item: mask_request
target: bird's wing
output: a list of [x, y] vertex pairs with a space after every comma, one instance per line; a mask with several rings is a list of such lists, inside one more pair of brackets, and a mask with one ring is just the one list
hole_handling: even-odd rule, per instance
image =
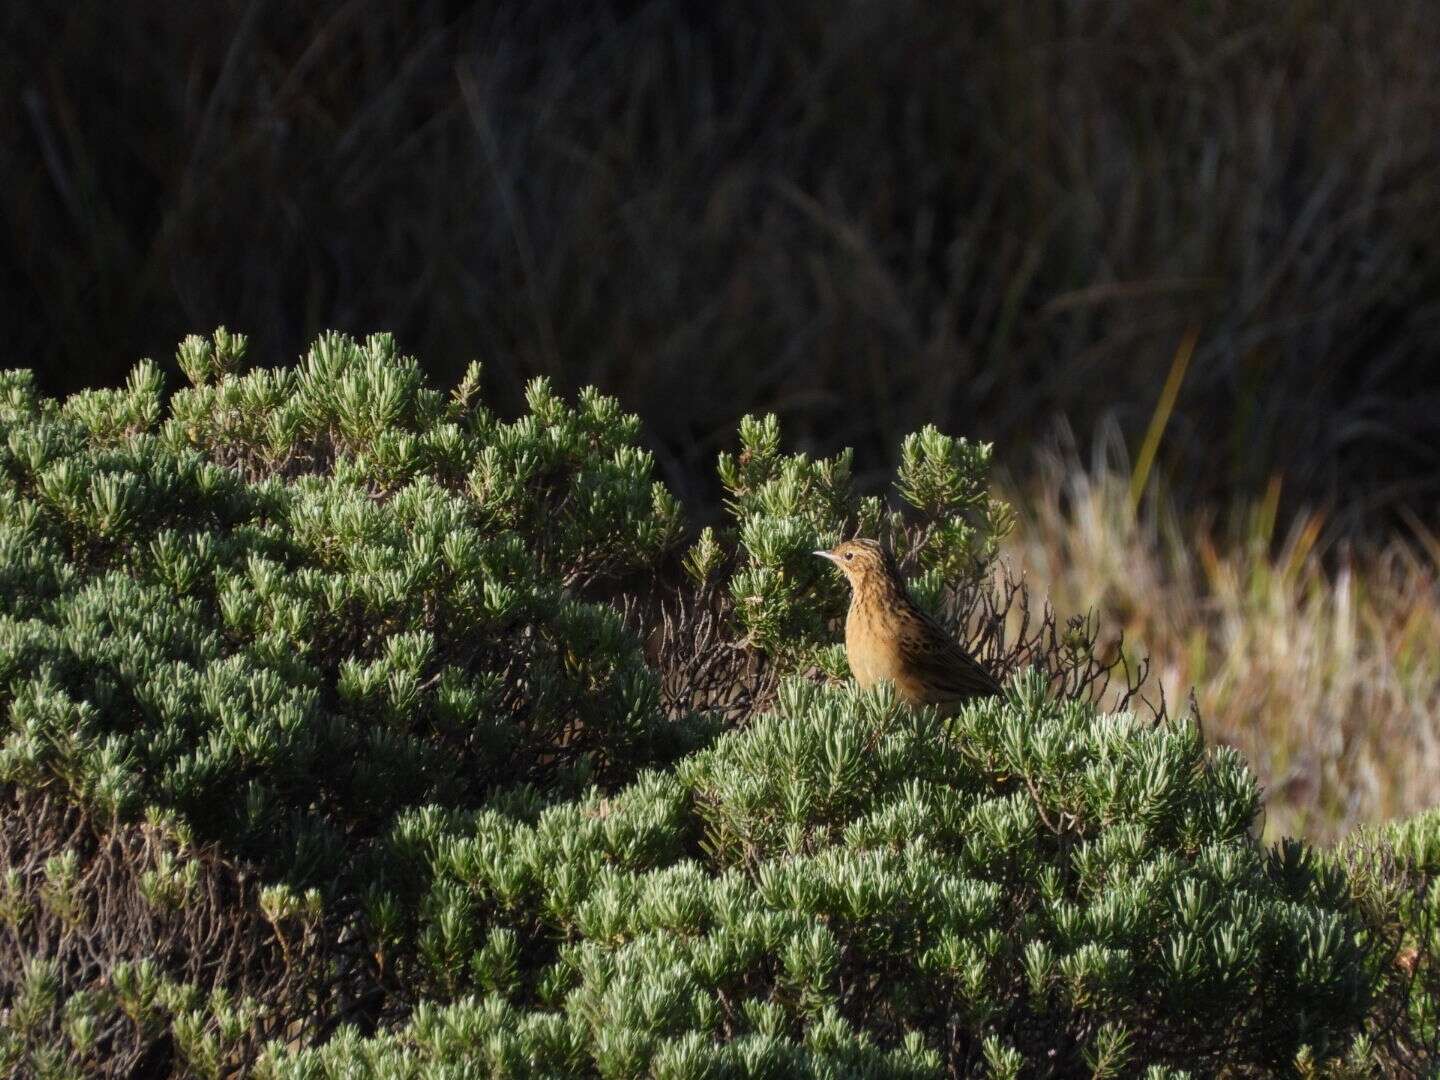
[[942, 627], [927, 615], [917, 609], [918, 620], [913, 624], [913, 632], [906, 635], [901, 645], [911, 670], [926, 686], [937, 703], [998, 694], [1001, 687], [979, 662], [954, 641]]

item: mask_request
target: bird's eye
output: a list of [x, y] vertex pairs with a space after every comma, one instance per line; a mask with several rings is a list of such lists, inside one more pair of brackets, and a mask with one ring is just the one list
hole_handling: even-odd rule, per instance
[[848, 561], [853, 560], [853, 552], [848, 552], [844, 554], [844, 558]]

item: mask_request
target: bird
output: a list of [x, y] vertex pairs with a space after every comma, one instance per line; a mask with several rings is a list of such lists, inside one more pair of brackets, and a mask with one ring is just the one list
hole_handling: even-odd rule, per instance
[[876, 540], [856, 538], [813, 553], [833, 562], [849, 582], [852, 593], [845, 626], [845, 643], [848, 663], [859, 687], [865, 688], [885, 679], [893, 682], [899, 698], [914, 706], [935, 705], [948, 714], [970, 699], [999, 694], [1000, 684], [943, 627], [914, 603], [890, 553]]

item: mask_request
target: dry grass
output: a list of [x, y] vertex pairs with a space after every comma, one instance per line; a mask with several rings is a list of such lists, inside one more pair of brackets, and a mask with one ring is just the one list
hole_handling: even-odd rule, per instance
[[556, 0], [415, 4], [400, 0], [285, 5], [23, 1], [0, 6], [0, 294], [0, 333], [11, 365], [35, 366], [52, 393], [122, 379], [139, 355], [165, 362], [181, 335], [225, 324], [252, 334], [252, 355], [283, 363], [325, 329], [391, 330], [443, 380], [484, 359], [489, 398], [510, 408], [530, 375], [598, 385], [644, 416], [668, 483], [692, 505], [718, 502], [712, 463], [745, 412], [777, 412], [793, 445], [824, 452], [853, 445], [872, 485], [884, 483], [901, 437], [926, 423], [992, 440], [1017, 468], [1059, 411], [1084, 431], [1111, 411], [1137, 443], [1178, 343], [1199, 332], [1158, 463], [1196, 501], [1256, 492], [1279, 470], [1293, 500], [1342, 492], [1351, 527], [1440, 491], [1440, 207], [1438, 21], [1429, 0], [1367, 4], [1207, 2], [937, 4], [648, 0], [582, 5]]
[[1283, 534], [1277, 531], [1278, 480], [1261, 500], [1230, 517], [1246, 524], [1221, 535], [1203, 519], [1181, 515], [1153, 484], [1137, 509], [1132, 502], [1130, 469], [1113, 438], [1088, 466], [1072, 448], [1042, 454], [1036, 481], [1014, 502], [1023, 510], [1010, 556], [1062, 613], [1094, 608], [1113, 633], [1123, 630], [1127, 648], [1149, 655], [1173, 709], [1193, 688], [1208, 738], [1243, 750], [1268, 792], [1267, 834], [1333, 839], [1355, 825], [1412, 813], [1440, 801], [1440, 543], [1417, 526], [1417, 542], [1360, 550], [1330, 540], [1324, 514], [1301, 514]]

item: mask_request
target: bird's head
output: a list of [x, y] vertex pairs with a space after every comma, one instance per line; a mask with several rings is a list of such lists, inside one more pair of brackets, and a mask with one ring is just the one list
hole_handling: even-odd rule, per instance
[[867, 539], [853, 539], [842, 542], [830, 550], [821, 550], [814, 553], [833, 562], [845, 576], [853, 588], [857, 589], [869, 582], [888, 582], [896, 575], [889, 555], [878, 541]]

